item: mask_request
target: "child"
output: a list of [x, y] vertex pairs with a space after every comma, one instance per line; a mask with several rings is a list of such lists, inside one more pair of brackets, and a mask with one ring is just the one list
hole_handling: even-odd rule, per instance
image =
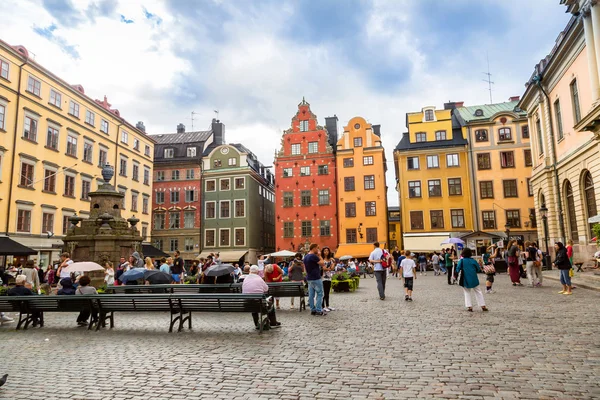
[[[486, 252], [483, 257], [484, 263], [483, 270], [486, 275], [486, 294], [490, 294], [493, 293], [492, 287], [494, 280], [495, 273], [495, 269], [491, 261], [489, 252]], [[492, 251], [497, 251], [495, 247], [492, 247]]]
[[412, 301], [413, 284], [413, 280], [416, 279], [416, 265], [412, 258], [412, 255], [409, 251], [405, 251], [406, 257], [400, 264], [401, 273], [404, 280], [405, 296], [405, 301]]

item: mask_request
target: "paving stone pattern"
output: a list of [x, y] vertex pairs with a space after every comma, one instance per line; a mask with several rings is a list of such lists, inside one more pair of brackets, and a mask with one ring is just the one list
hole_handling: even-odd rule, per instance
[[168, 314], [115, 314], [116, 329], [93, 332], [75, 326], [75, 314], [47, 314], [46, 327], [19, 331], [7, 324], [0, 328], [1, 373], [10, 372], [8, 383], [0, 389], [1, 399], [371, 399], [431, 398], [446, 399], [600, 399], [600, 293], [578, 288], [573, 296], [558, 295], [559, 285], [550, 281], [542, 288], [512, 287], [506, 275], [496, 276], [496, 293], [485, 296], [491, 312], [485, 314], [476, 306], [474, 314], [464, 311], [462, 290], [457, 286], [448, 286], [445, 278], [421, 275], [415, 283], [414, 303], [405, 303], [400, 280], [389, 280], [386, 301], [379, 301], [374, 278], [363, 279], [357, 292], [331, 295], [332, 305], [338, 309], [323, 318], [289, 310], [289, 299], [282, 299], [283, 310], [278, 313], [283, 328], [259, 335], [254, 331], [250, 314], [195, 314], [193, 331], [168, 334]]

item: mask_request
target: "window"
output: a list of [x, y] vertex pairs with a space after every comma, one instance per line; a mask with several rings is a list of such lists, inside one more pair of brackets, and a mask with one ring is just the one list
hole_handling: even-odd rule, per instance
[[4, 130], [5, 128], [5, 121], [6, 109], [4, 105], [0, 104], [0, 130]]
[[493, 211], [483, 211], [482, 214], [483, 228], [486, 229], [496, 229], [496, 225], [495, 212]]
[[159, 239], [155, 241], [154, 244], [157, 249], [162, 250], [163, 248], [163, 240], [161, 239]]
[[329, 205], [330, 197], [328, 188], [324, 190], [319, 190], [318, 195], [319, 206], [320, 205]]
[[310, 176], [310, 166], [304, 166], [300, 168], [300, 176]]
[[318, 175], [328, 175], [328, 165], [319, 165], [318, 168]]
[[408, 182], [409, 192], [409, 198], [420, 198], [421, 196], [421, 181], [410, 181]]
[[143, 184], [148, 185], [149, 185], [150, 175], [150, 169], [146, 167], [144, 167], [144, 173]]
[[366, 202], [365, 203], [365, 215], [368, 216], [376, 216], [376, 202], [374, 201], [368, 201]]
[[138, 150], [139, 151], [140, 144], [139, 139], [135, 138], [133, 140], [133, 148], [134, 150]]
[[67, 143], [66, 154], [75, 157], [77, 156], [77, 138], [73, 136], [69, 135], [68, 135], [67, 139]]
[[283, 177], [291, 177], [293, 176], [293, 172], [292, 168], [284, 168], [283, 171]]
[[196, 157], [196, 147], [187, 147], [186, 151], [187, 157]]
[[566, 181], [564, 192], [566, 196], [567, 202], [567, 216], [568, 226], [570, 237], [573, 241], [578, 241], [578, 228], [574, 197], [572, 186], [569, 181]]
[[536, 131], [538, 143], [538, 155], [541, 156], [544, 154], [543, 141], [543, 136], [540, 119], [536, 119]]
[[70, 216], [68, 215], [63, 215], [63, 219], [62, 232], [63, 235], [66, 235], [70, 226], [71, 225], [69, 220]]
[[505, 152], [500, 152], [501, 163], [501, 167], [504, 168], [511, 168], [515, 167], [514, 158], [514, 152], [512, 151], [509, 151]]
[[514, 197], [518, 197], [517, 188], [517, 180], [504, 180], [503, 183], [504, 193], [504, 197], [507, 198]]
[[69, 106], [69, 114], [75, 117], [79, 118], [79, 104], [71, 100]]
[[220, 204], [220, 218], [230, 218], [230, 202], [228, 201], [221, 201]]
[[41, 82], [31, 76], [29, 76], [28, 83], [27, 91], [39, 97], [41, 93]]
[[195, 211], [185, 211], [184, 214], [184, 228], [189, 229], [194, 228], [195, 224]]
[[446, 135], [446, 131], [444, 130], [440, 131], [436, 131], [435, 133], [436, 141], [447, 140]]
[[89, 110], [86, 110], [86, 114], [85, 121], [86, 123], [91, 125], [95, 125], [95, 114]]
[[446, 157], [447, 163], [447, 167], [458, 167], [459, 165], [459, 155], [457, 154], [447, 154]]
[[512, 135], [511, 130], [510, 128], [500, 128], [498, 131], [499, 137], [499, 141], [508, 141], [512, 139]]
[[451, 210], [451, 214], [452, 228], [465, 228], [464, 211], [463, 209], [454, 209], [456, 210]]
[[89, 194], [91, 190], [91, 181], [87, 180], [82, 180], [82, 184], [81, 197], [82, 200], [90, 200], [89, 195]]
[[519, 228], [521, 227], [520, 216], [520, 210], [506, 210], [506, 223], [512, 228]]
[[408, 157], [407, 160], [407, 169], [410, 170], [418, 170], [419, 168], [419, 157]]
[[171, 180], [179, 180], [180, 178], [180, 171], [178, 170], [172, 170], [171, 173]]
[[525, 166], [527, 167], [531, 167], [532, 165], [532, 157], [531, 150], [529, 149], [525, 149], [524, 152], [524, 156]]
[[416, 140], [416, 142], [425, 142], [427, 141], [426, 134], [425, 132], [418, 132], [415, 134]]
[[185, 251], [193, 251], [194, 249], [194, 239], [192, 238], [185, 238], [184, 241], [184, 247]]
[[477, 162], [478, 170], [486, 170], [491, 169], [491, 158], [489, 153], [479, 153], [481, 154], [477, 154]]
[[173, 252], [176, 250], [178, 250], [178, 239], [170, 239], [170, 251]]
[[234, 229], [235, 241], [235, 246], [245, 246], [245, 229], [241, 228], [236, 228]]
[[352, 202], [348, 202], [350, 203], [345, 203], [345, 216], [348, 217], [356, 217], [356, 203]]
[[156, 176], [156, 180], [159, 181], [164, 181], [165, 179], [165, 171], [157, 171]]
[[222, 165], [222, 161], [219, 159], [215, 159], [213, 162], [213, 164], [215, 168], [223, 166]]
[[132, 192], [131, 203], [131, 211], [133, 211], [137, 212], [138, 208], [137, 206], [138, 202], [138, 194], [134, 192], [133, 194]]
[[206, 218], [208, 219], [212, 219], [216, 218], [216, 203], [214, 202], [207, 202], [206, 205]]
[[439, 157], [436, 155], [431, 155], [427, 156], [427, 168], [439, 168]]
[[[101, 120], [100, 131], [101, 131], [108, 134], [109, 130], [109, 122], [103, 119]], [[148, 148], [149, 150], [149, 145]], [[147, 155], [149, 155], [148, 153]]]
[[527, 183], [528, 191], [528, 196], [531, 197], [533, 196], [533, 187], [531, 182], [531, 178], [527, 178], [526, 183]]
[[159, 204], [163, 204], [165, 201], [165, 193], [163, 192], [156, 192], [156, 203]]
[[373, 243], [377, 242], [378, 238], [377, 237], [377, 228], [366, 228], [366, 239], [368, 243]]
[[216, 181], [214, 180], [207, 180], [206, 183], [206, 191], [208, 192], [212, 192], [216, 191]]
[[372, 165], [374, 164], [374, 160], [373, 156], [364, 156], [363, 159], [363, 165], [367, 166], [368, 165]]
[[524, 125], [521, 127], [522, 137], [524, 139], [528, 139], [530, 138], [529, 131], [529, 127], [528, 125]]
[[286, 238], [293, 238], [294, 236], [294, 222], [284, 222], [284, 226], [283, 224], [284, 231], [283, 236]]
[[344, 190], [347, 191], [354, 191], [355, 189], [355, 178], [353, 177], [344, 177]]
[[99, 161], [98, 166], [102, 167], [106, 165], [107, 157], [107, 150], [100, 148], [99, 153]]
[[[585, 171], [583, 179], [583, 183], [584, 193], [583, 192], [585, 210], [588, 218], [598, 215], [595, 190], [594, 185], [591, 173], [589, 171]], [[588, 231], [589, 237], [594, 237], [592, 229], [595, 224], [591, 223], [592, 224], [588, 224]]]
[[284, 192], [283, 195], [283, 207], [293, 207], [293, 198], [294, 200], [293, 192]]
[[150, 152], [151, 150], [149, 145], [145, 145], [144, 154], [149, 157], [150, 156]]
[[557, 140], [559, 141], [563, 139], [564, 137], [563, 126], [562, 121], [562, 117], [560, 105], [560, 100], [556, 100], [554, 103], [554, 109], [556, 122], [557, 126], [558, 136]]
[[127, 144], [128, 142], [128, 133], [126, 131], [122, 131], [121, 134], [121, 142]]
[[428, 183], [428, 189], [429, 197], [442, 197], [441, 180], [437, 179], [435, 180], [429, 180]]
[[354, 147], [362, 147], [362, 137], [357, 137], [356, 138], [355, 137], [353, 141], [354, 143]]
[[355, 229], [346, 229], [346, 243], [357, 243], [357, 230]]
[[179, 210], [174, 212], [169, 212], [169, 229], [179, 229], [180, 227], [180, 214]]
[[196, 195], [196, 191], [193, 189], [187, 189], [189, 190], [185, 190], [185, 202], [193, 202], [197, 200]]
[[61, 94], [53, 89], [51, 89], [50, 92], [50, 99], [49, 103], [59, 108], [61, 108]]
[[237, 164], [237, 158], [233, 158], [233, 157], [228, 159], [228, 166], [236, 166]]
[[434, 229], [440, 229], [444, 228], [444, 225], [443, 210], [431, 210], [430, 213], [430, 218], [431, 228]]
[[480, 117], [484, 116], [483, 115], [483, 110], [481, 109], [477, 109], [475, 112], [475, 116]]
[[25, 116], [25, 122], [24, 127], [23, 138], [33, 141], [37, 141], [37, 131], [38, 121], [28, 116]]
[[343, 161], [343, 165], [345, 168], [348, 167], [353, 167], [354, 165], [354, 163], [353, 158], [344, 158]]
[[476, 130], [475, 133], [475, 138], [476, 142], [485, 142], [489, 141], [488, 131], [484, 129], [480, 129], [482, 130]]
[[308, 145], [308, 152], [311, 154], [318, 153], [318, 142], [309, 142]]
[[51, 149], [58, 150], [58, 146], [59, 130], [51, 126], [48, 127], [47, 136], [46, 147], [47, 147]]
[[126, 201], [125, 199], [126, 193], [126, 189], [119, 189], [119, 193], [123, 196], [121, 202], [121, 208], [124, 209], [125, 209], [125, 205]]
[[493, 181], [481, 181], [479, 182], [480, 192], [480, 198], [483, 199], [493, 199], [494, 197], [493, 185]]
[[301, 226], [301, 233], [302, 237], [311, 237], [312, 235], [312, 222], [310, 221], [302, 221]]
[[149, 199], [145, 194], [143, 197], [142, 205], [143, 205], [142, 209], [142, 213], [147, 214], [149, 213]]
[[307, 120], [303, 120], [305, 121], [300, 121], [299, 126], [301, 132], [304, 132], [308, 131], [309, 127], [308, 129], [309, 121]]
[[44, 191], [54, 193], [56, 188], [56, 172], [52, 170], [46, 169], [44, 171]]
[[34, 165], [22, 162], [21, 167], [20, 186], [26, 187], [30, 187], [33, 184], [34, 180]]
[[230, 189], [230, 179], [228, 178], [224, 178], [226, 179], [220, 179], [220, 190], [223, 191], [229, 191]]
[[311, 191], [309, 190], [305, 191], [301, 191], [301, 205], [304, 206], [311, 206]]
[[92, 163], [93, 153], [93, 147], [92, 143], [84, 141], [84, 147], [83, 156], [83, 160], [87, 162]]
[[31, 212], [32, 211], [28, 210], [19, 209], [18, 211], [17, 224], [17, 231], [20, 232], [30, 232], [31, 222]]
[[1, 77], [8, 80], [9, 76], [9, 66], [8, 62], [5, 61], [0, 59], [0, 77]]
[[425, 121], [434, 121], [434, 111], [430, 109], [424, 111]]
[[576, 125], [581, 119], [581, 114], [579, 98], [577, 82], [576, 78], [570, 85], [570, 89], [573, 109], [574, 119]]
[[206, 247], [214, 247], [215, 245], [215, 234], [216, 234], [215, 230], [211, 230], [205, 230], [205, 241]]
[[291, 154], [294, 155], [300, 155], [301, 151], [301, 145], [299, 144], [292, 144], [291, 147]]
[[164, 149], [164, 158], [173, 158], [174, 156], [174, 149], [172, 148], [166, 148], [168, 149]]
[[371, 190], [375, 189], [375, 184], [374, 175], [368, 175], [364, 176], [364, 189], [367, 190]]
[[235, 200], [234, 202], [235, 212], [235, 216], [236, 218], [240, 218], [245, 217], [245, 200]]
[[448, 182], [449, 195], [462, 195], [462, 191], [461, 178], [450, 178], [449, 177]]
[[66, 175], [65, 177], [64, 196], [69, 197], [74, 197], [75, 193], [75, 178], [74, 176]]
[[423, 216], [423, 212], [421, 211], [410, 211], [410, 219], [411, 229], [413, 230], [417, 230], [424, 229]]
[[127, 176], [127, 160], [123, 158], [120, 159], [120, 164], [119, 175], [123, 176]]

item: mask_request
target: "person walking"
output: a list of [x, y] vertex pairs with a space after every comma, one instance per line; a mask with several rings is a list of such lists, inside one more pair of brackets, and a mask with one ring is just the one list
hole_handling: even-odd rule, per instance
[[173, 265], [171, 268], [171, 272], [173, 279], [176, 284], [181, 283], [183, 283], [184, 262], [182, 258], [181, 259], [179, 250], [175, 250], [174, 255]]
[[[291, 282], [304, 282], [304, 264], [302, 261], [302, 253], [296, 253], [294, 259], [290, 263], [288, 267], [288, 277]], [[294, 302], [294, 297], [291, 297], [291, 302], [290, 309], [295, 309]]]
[[516, 241], [512, 240], [508, 242], [507, 250], [508, 270], [511, 281], [513, 286], [522, 286], [522, 283], [520, 281], [519, 255], [519, 249]]
[[525, 243], [525, 249], [524, 253], [526, 261], [526, 269], [530, 287], [534, 287], [538, 286], [537, 278], [537, 271], [534, 265], [537, 260], [537, 248], [533, 247], [531, 242], [527, 241]]
[[538, 246], [536, 242], [532, 242], [531, 245], [535, 250], [535, 259], [533, 269], [534, 267], [534, 274], [537, 276], [538, 282], [535, 286], [541, 287], [543, 282], [542, 265], [542, 253]]
[[104, 282], [108, 285], [114, 285], [115, 279], [115, 272], [113, 267], [113, 263], [111, 261], [107, 261], [105, 264], [105, 273]]
[[456, 269], [457, 274], [462, 274], [462, 279], [463, 284], [461, 285], [463, 289], [465, 301], [465, 306], [468, 312], [472, 312], [473, 310], [471, 292], [474, 292], [476, 300], [482, 311], [489, 311], [485, 304], [485, 301], [479, 283], [477, 272], [482, 272], [478, 262], [472, 259], [472, 250], [466, 247], [461, 254], [462, 258], [458, 262]]
[[448, 285], [452, 285], [453, 283], [454, 274], [453, 267], [453, 262], [452, 253], [451, 253], [449, 248], [447, 248], [444, 255], [444, 260], [447, 277]]
[[321, 269], [324, 264], [324, 260], [319, 255], [319, 245], [314, 243], [309, 246], [309, 252], [303, 259], [306, 272], [306, 278], [308, 283], [309, 293], [309, 298], [308, 300], [311, 311], [311, 315], [320, 316], [327, 315], [322, 309], [323, 293], [323, 283], [321, 277]]
[[413, 284], [413, 280], [416, 279], [416, 265], [409, 251], [406, 251], [407, 257], [401, 262], [400, 266], [400, 270], [401, 276], [404, 281], [405, 295], [405, 301], [412, 301]]
[[428, 275], [426, 274], [427, 266], [427, 258], [425, 254], [426, 253], [421, 253], [418, 255], [418, 259], [420, 275]]
[[567, 249], [562, 242], [556, 242], [555, 244], [556, 256], [553, 265], [560, 270], [560, 282], [563, 286], [563, 290], [560, 291], [559, 294], [572, 295], [572, 289], [571, 278], [569, 272], [572, 267], [571, 263], [568, 256]]
[[321, 257], [324, 262], [322, 270], [323, 270], [323, 288], [324, 294], [322, 307], [325, 312], [332, 311], [336, 309], [330, 307], [329, 300], [329, 296], [331, 291], [332, 281], [331, 281], [335, 267], [336, 261], [329, 247], [324, 247], [321, 251]]
[[434, 270], [434, 276], [442, 275], [441, 274], [441, 273], [439, 261], [439, 257], [437, 253], [438, 252], [433, 252], [431, 259], [432, 266]]
[[379, 246], [379, 242], [374, 242], [374, 250], [370, 254], [369, 258], [369, 262], [373, 263], [374, 267], [374, 271], [377, 283], [380, 300], [385, 300], [385, 296], [386, 276], [387, 275], [386, 271], [383, 267], [381, 262], [383, 257], [383, 251]]

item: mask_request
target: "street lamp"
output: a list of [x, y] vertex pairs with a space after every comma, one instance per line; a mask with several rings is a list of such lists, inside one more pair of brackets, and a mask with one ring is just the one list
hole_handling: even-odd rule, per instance
[[546, 269], [551, 269], [551, 261], [549, 253], [548, 236], [549, 236], [548, 231], [548, 224], [547, 220], [548, 216], [548, 210], [545, 204], [546, 203], [543, 203], [539, 211], [543, 222], [544, 234], [544, 239], [546, 251], [545, 260], [545, 265]]

